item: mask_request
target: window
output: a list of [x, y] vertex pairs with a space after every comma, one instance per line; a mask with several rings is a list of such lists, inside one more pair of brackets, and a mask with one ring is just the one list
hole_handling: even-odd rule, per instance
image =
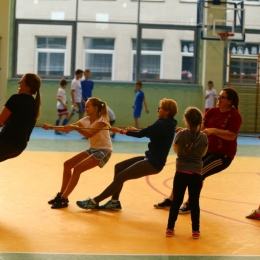
[[181, 41], [181, 50], [182, 62], [181, 79], [184, 80], [189, 80], [193, 79], [194, 75], [193, 76], [194, 67], [193, 69], [194, 63], [194, 42], [192, 41]]
[[41, 76], [47, 76], [64, 75], [65, 68], [66, 42], [66, 38], [62, 38], [42, 37], [37, 37], [37, 56], [36, 54], [37, 60], [37, 73]]
[[[233, 54], [242, 55], [240, 56], [233, 56], [230, 68], [231, 75], [230, 76], [232, 80], [244, 82], [246, 81], [251, 82], [255, 82], [257, 73], [257, 68], [256, 55], [258, 55], [259, 51], [259, 43], [242, 43], [244, 44], [236, 43], [231, 43], [230, 46], [230, 50]], [[248, 56], [244, 57], [243, 56], [244, 54]], [[234, 61], [234, 57], [236, 61], [238, 62]], [[252, 63], [251, 61], [252, 58]], [[235, 75], [238, 74], [237, 76]]]
[[114, 44], [115, 39], [103, 38], [85, 38], [84, 41], [85, 63], [85, 68], [87, 68], [91, 70], [91, 75], [92, 79], [97, 80], [113, 80], [113, 76]]
[[[162, 40], [157, 40], [143, 39], [141, 42], [141, 51], [140, 72], [140, 78], [143, 79], [160, 79], [161, 77], [161, 73], [162, 51]], [[136, 66], [136, 39], [133, 39], [132, 42], [133, 64], [133, 74], [132, 72], [133, 78], [131, 79], [135, 80]]]

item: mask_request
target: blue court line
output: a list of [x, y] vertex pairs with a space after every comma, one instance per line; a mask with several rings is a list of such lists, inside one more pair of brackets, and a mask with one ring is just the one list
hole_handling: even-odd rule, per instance
[[[31, 135], [31, 139], [39, 139], [60, 140], [80, 140], [83, 138], [82, 137], [78, 132], [74, 131], [71, 132], [66, 134], [60, 135], [55, 135], [55, 132], [52, 130], [48, 130], [48, 131], [38, 127], [33, 129], [33, 131]], [[137, 138], [119, 134], [116, 134], [114, 139], [113, 137], [112, 141], [115, 142], [141, 142], [147, 143], [151, 140], [148, 138]], [[260, 141], [258, 138], [238, 137], [238, 145], [251, 145], [255, 146], [260, 145]], [[258, 137], [258, 135], [256, 134], [240, 133], [241, 135], [245, 135], [254, 137]]]
[[[78, 132], [74, 131], [73, 131], [69, 133], [60, 135], [56, 135], [54, 131], [52, 130], [46, 130], [36, 127], [38, 128], [34, 128], [32, 133], [31, 135], [31, 139], [40, 139], [59, 140], [80, 140], [83, 138], [82, 137]], [[149, 138], [137, 138], [119, 134], [116, 134], [114, 139], [113, 137], [112, 141], [115, 142], [149, 142]]]

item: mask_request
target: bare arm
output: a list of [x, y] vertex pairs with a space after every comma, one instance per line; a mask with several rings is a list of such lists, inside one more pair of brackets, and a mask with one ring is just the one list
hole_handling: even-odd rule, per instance
[[9, 109], [4, 106], [1, 112], [0, 117], [0, 126], [4, 124], [12, 113]]
[[214, 98], [214, 107], [216, 107], [217, 103], [217, 98]]
[[149, 113], [149, 111], [146, 101], [146, 99], [144, 97], [143, 101], [146, 111], [146, 113]]
[[71, 94], [72, 104], [75, 105], [76, 105], [74, 98], [74, 94], [75, 90], [73, 88], [70, 93]]
[[58, 101], [66, 108], [67, 108], [67, 104], [64, 103], [61, 99], [57, 98]]
[[[79, 129], [75, 128], [75, 130], [84, 136], [88, 138], [90, 138], [96, 134], [100, 131], [109, 131], [109, 126], [103, 122], [98, 122], [93, 125], [93, 128], [95, 129]], [[79, 121], [75, 123], [78, 127], [84, 127]], [[103, 130], [103, 128], [105, 128], [106, 126], [106, 129]]]
[[178, 152], [178, 144], [176, 143], [174, 143], [173, 150], [177, 155]]

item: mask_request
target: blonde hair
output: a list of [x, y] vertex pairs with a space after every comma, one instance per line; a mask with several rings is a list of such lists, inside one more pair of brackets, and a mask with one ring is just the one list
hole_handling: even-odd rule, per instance
[[164, 98], [165, 99], [160, 100], [160, 107], [169, 112], [168, 114], [168, 118], [172, 118], [176, 115], [178, 111], [178, 107], [177, 102], [172, 99], [168, 99]]
[[99, 119], [102, 115], [103, 116], [109, 125], [110, 127], [109, 121], [110, 123], [108, 112], [107, 106], [106, 102], [100, 100], [99, 98], [92, 97], [88, 99], [89, 103], [90, 101], [92, 105], [98, 107], [98, 117]]
[[37, 120], [40, 116], [41, 98], [40, 94], [41, 80], [39, 76], [35, 74], [31, 73], [26, 73], [25, 75], [25, 79], [26, 87], [27, 85], [30, 89], [30, 93], [33, 95], [37, 94], [36, 95], [35, 98], [35, 119]]

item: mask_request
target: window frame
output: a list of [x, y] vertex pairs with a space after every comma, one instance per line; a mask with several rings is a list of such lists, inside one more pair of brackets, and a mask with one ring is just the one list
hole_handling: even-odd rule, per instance
[[[86, 54], [111, 54], [112, 56], [112, 64], [111, 73], [111, 77], [110, 81], [113, 81], [115, 73], [114, 74], [115, 68], [115, 49], [112, 50], [96, 49], [85, 49], [85, 45], [83, 51], [84, 54], [83, 63], [83, 68], [87, 67], [86, 66]], [[99, 38], [97, 37], [91, 37], [87, 36], [89, 37], [83, 37], [83, 43], [85, 40], [85, 38]], [[113, 47], [115, 48], [115, 43], [116, 39], [112, 38], [114, 39], [114, 45]], [[103, 38], [102, 36], [102, 39], [113, 39], [111, 38]], [[90, 70], [92, 69], [90, 68], [89, 68]]]
[[[23, 76], [22, 74], [18, 74], [17, 72], [18, 52], [19, 25], [21, 24], [36, 25], [52, 25], [71, 26], [71, 50], [70, 50], [66, 48], [65, 51], [66, 53], [64, 59], [65, 57], [65, 62], [64, 71], [66, 71], [67, 65], [66, 66], [67, 51], [71, 51], [71, 62], [70, 75], [66, 75], [66, 78], [74, 78], [75, 68], [76, 46], [76, 22], [65, 21], [41, 20], [18, 19], [15, 19], [15, 24], [13, 37], [14, 39], [14, 43], [12, 47], [13, 48], [13, 52], [12, 63], [13, 63], [12, 70], [12, 76], [16, 78], [19, 78]], [[60, 79], [60, 75], [58, 76], [53, 76], [55, 75], [49, 76], [41, 76], [41, 78], [54, 79]], [[34, 66], [35, 71], [37, 71], [37, 65], [36, 60], [39, 57], [35, 57], [34, 60], [35, 63]], [[36, 55], [37, 47], [37, 42], [35, 48], [34, 52]], [[55, 38], [55, 36], [45, 36], [48, 37], [53, 37]], [[42, 48], [42, 50], [46, 50], [46, 48]], [[41, 37], [46, 37], [44, 36], [38, 36]], [[51, 49], [54, 50], [59, 50], [57, 49]]]
[[[163, 65], [162, 67], [163, 61], [163, 39], [161, 39], [162, 43], [162, 49], [161, 51], [157, 51], [141, 50], [141, 58], [142, 56], [143, 55], [149, 55], [160, 56], [160, 79], [163, 74]], [[134, 55], [137, 55], [137, 50], [133, 50], [132, 48], [131, 53], [131, 64], [130, 68], [131, 68], [130, 76], [130, 80], [133, 81], [134, 81], [133, 76], [136, 71], [134, 73], [133, 61], [134, 63]], [[152, 39], [142, 39], [145, 40], [154, 40]], [[140, 80], [144, 81], [145, 79], [140, 78]], [[137, 39], [135, 39], [136, 41], [137, 43]], [[133, 40], [132, 38], [131, 40]], [[157, 38], [156, 40], [158, 40]]]
[[[42, 75], [38, 74], [38, 54], [41, 53], [48, 53], [46, 54], [55, 53], [63, 53], [64, 55], [64, 71], [65, 72], [67, 67], [66, 66], [67, 54], [66, 49], [62, 50], [63, 49], [57, 49], [41, 48], [36, 48], [35, 53], [36, 53], [35, 58], [35, 67], [34, 69], [37, 74], [41, 77], [47, 76], [50, 77], [54, 76], [52, 75]], [[63, 74], [62, 76], [64, 76], [64, 73]], [[46, 38], [48, 38], [47, 36]]]
[[[144, 82], [150, 82], [171, 83], [182, 83], [197, 84], [198, 80], [199, 62], [199, 58], [200, 34], [200, 28], [196, 26], [188, 25], [163, 25], [139, 24], [138, 27], [137, 33], [138, 37], [136, 39], [136, 51], [137, 55], [136, 62], [136, 80], [141, 80]], [[158, 79], [152, 79], [154, 80], [144, 79], [140, 78], [140, 69], [139, 64], [140, 66], [141, 51], [142, 31], [145, 29], [150, 29], [171, 30], [179, 30], [183, 31], [185, 30], [194, 32], [194, 50], [193, 54], [194, 60], [194, 78], [191, 79], [193, 80], [170, 79], [164, 79], [166, 78]], [[163, 63], [161, 61], [161, 67]], [[163, 57], [165, 55], [162, 55], [162, 59]], [[161, 76], [161, 71], [160, 74]]]

